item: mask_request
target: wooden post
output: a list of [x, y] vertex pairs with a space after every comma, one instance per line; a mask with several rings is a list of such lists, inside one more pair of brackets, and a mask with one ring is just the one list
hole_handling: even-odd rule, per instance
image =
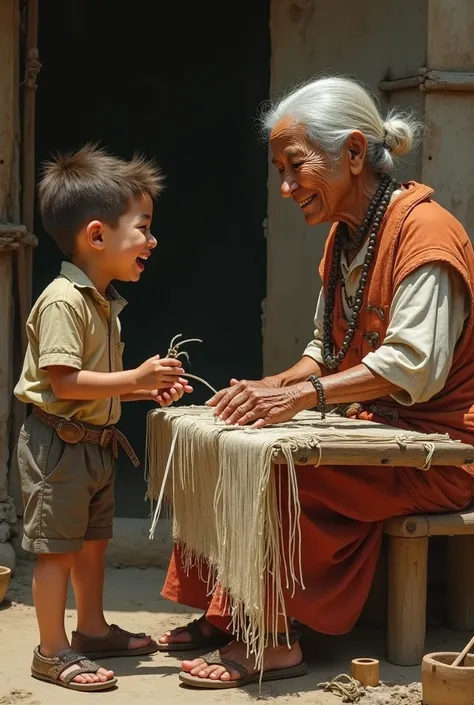
[[[22, 180], [22, 220], [29, 233], [34, 232], [35, 161], [35, 117], [37, 76], [41, 67], [37, 45], [38, 41], [38, 0], [28, 0], [27, 5], [26, 30], [26, 63], [24, 83], [24, 101], [22, 139], [23, 167]], [[24, 268], [21, 272], [19, 264], [19, 279], [20, 300], [22, 304], [21, 319], [24, 327], [31, 305], [32, 295], [32, 248], [23, 248]], [[26, 340], [23, 346], [26, 350]]]
[[474, 70], [474, 44], [472, 40], [472, 28], [474, 24], [474, 3], [467, 0], [428, 0], [426, 61], [428, 72], [432, 77], [427, 86], [430, 90], [425, 93], [425, 112], [423, 123], [428, 127], [422, 150], [422, 182], [434, 188], [437, 201], [461, 221], [472, 239], [474, 235], [474, 212], [471, 206], [474, 160], [464, 158], [465, 144], [472, 144], [474, 137], [474, 92], [453, 90], [446, 86], [447, 90], [439, 90], [447, 82], [440, 79], [443, 73], [448, 72], [452, 83], [456, 72], [460, 81], [470, 84]]
[[[10, 192], [15, 149], [15, 103], [18, 89], [15, 83], [15, 54], [18, 37], [18, 7], [17, 0], [0, 0], [0, 222], [7, 222], [10, 203]], [[7, 466], [9, 455], [8, 428], [12, 374], [11, 361], [12, 282], [12, 253], [3, 248], [0, 252], [0, 512], [0, 521], [7, 525], [16, 520], [12, 499], [8, 497]], [[0, 552], [5, 554], [12, 551], [10, 544], [0, 544]], [[4, 530], [8, 531], [8, 526], [3, 526]]]
[[[13, 163], [10, 196], [10, 207], [9, 220], [14, 224], [21, 224], [21, 188], [20, 177], [22, 158], [20, 104], [19, 96], [20, 78], [20, 43], [17, 39], [15, 43], [15, 84], [18, 88], [15, 100], [15, 133]], [[20, 309], [20, 296], [17, 309], [14, 303], [12, 306], [15, 312], [12, 323], [12, 341], [11, 352], [12, 356], [11, 367], [13, 379], [12, 378], [11, 392], [16, 381], [21, 364], [20, 351], [17, 341], [21, 341], [21, 352], [26, 348], [26, 328]], [[12, 405], [10, 416], [10, 422], [9, 437], [11, 453], [15, 447], [21, 426], [25, 418], [25, 405], [10, 394]], [[20, 480], [18, 472], [13, 472], [10, 463], [8, 490], [13, 500], [17, 516], [23, 516], [23, 501]], [[17, 274], [17, 291], [21, 290], [21, 282], [20, 271], [25, 268], [25, 247], [22, 247], [13, 254], [13, 263], [16, 258]], [[22, 300], [26, 301], [26, 293]]]
[[449, 626], [456, 630], [474, 632], [474, 536], [451, 536], [448, 540], [448, 610]]
[[388, 660], [397, 665], [410, 666], [420, 664], [423, 656], [426, 625], [427, 571], [428, 543], [428, 538], [401, 538], [389, 536], [389, 576], [388, 599]]
[[[14, 153], [14, 137], [15, 123], [14, 104], [15, 88], [14, 81], [16, 0], [0, 0], [0, 167], [0, 222], [6, 222], [11, 182], [11, 175]], [[0, 251], [0, 418], [0, 503], [7, 500], [7, 477], [8, 443], [7, 427], [10, 407], [10, 395], [11, 357], [10, 353], [11, 337], [12, 291], [12, 254], [7, 251]]]
[[[35, 116], [37, 77], [41, 67], [37, 45], [38, 33], [38, 0], [28, 0], [26, 12], [26, 45], [23, 112], [22, 139], [22, 221], [31, 234], [34, 230], [35, 165]], [[31, 247], [21, 247], [16, 255], [18, 287], [18, 303], [20, 323], [20, 331], [23, 355], [26, 351], [27, 341], [25, 326], [32, 300], [32, 274], [33, 256]]]
[[[35, 179], [35, 114], [37, 79], [41, 66], [37, 47], [38, 31], [38, 0], [28, 0], [26, 10], [25, 73], [23, 82], [24, 90], [22, 133], [22, 187], [21, 220], [29, 233], [33, 233], [34, 227]], [[32, 247], [21, 247], [16, 254], [18, 293], [18, 322], [20, 334], [22, 353], [25, 354], [27, 345], [26, 324], [32, 301], [32, 292], [33, 260]], [[27, 406], [14, 399], [13, 406], [11, 439], [15, 443], [26, 415]], [[18, 517], [23, 514], [23, 505], [18, 477], [12, 476], [10, 480], [10, 490], [14, 498]], [[20, 222], [18, 193], [12, 194], [12, 203], [14, 210], [13, 222]]]

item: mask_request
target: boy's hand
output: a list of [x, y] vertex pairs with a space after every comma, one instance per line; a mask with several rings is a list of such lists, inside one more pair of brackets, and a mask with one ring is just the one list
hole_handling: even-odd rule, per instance
[[167, 389], [159, 390], [157, 389], [150, 392], [153, 399], [162, 407], [166, 407], [177, 401], [186, 393], [192, 393], [193, 389], [186, 381], [180, 378], [180, 380], [171, 387]]
[[[136, 370], [136, 383], [139, 388], [154, 390], [168, 389], [180, 381], [179, 376], [185, 372], [179, 360], [171, 358], [160, 359], [159, 354], [143, 362]], [[184, 387], [187, 383], [186, 380], [180, 380]]]

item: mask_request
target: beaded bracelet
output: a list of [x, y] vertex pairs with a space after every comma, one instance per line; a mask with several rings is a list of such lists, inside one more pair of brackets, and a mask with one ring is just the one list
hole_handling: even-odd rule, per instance
[[318, 400], [318, 409], [321, 415], [321, 420], [325, 420], [327, 410], [327, 406], [325, 393], [324, 388], [320, 379], [314, 375], [310, 375], [307, 379], [307, 381], [311, 382], [317, 394]]

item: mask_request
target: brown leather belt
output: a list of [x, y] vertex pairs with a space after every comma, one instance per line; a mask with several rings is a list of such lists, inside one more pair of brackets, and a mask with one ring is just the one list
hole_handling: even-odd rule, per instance
[[139, 466], [140, 463], [131, 445], [123, 433], [121, 433], [115, 426], [99, 427], [87, 424], [74, 420], [68, 420], [46, 412], [38, 407], [34, 406], [33, 411], [34, 415], [42, 422], [55, 430], [60, 439], [69, 444], [75, 444], [81, 442], [96, 444], [102, 447], [107, 447], [112, 443], [112, 449], [115, 457], [118, 457], [118, 446], [121, 446], [135, 467]]

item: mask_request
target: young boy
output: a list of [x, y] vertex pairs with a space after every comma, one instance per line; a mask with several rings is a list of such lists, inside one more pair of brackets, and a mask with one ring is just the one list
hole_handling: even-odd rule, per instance
[[[165, 406], [192, 390], [185, 381], [179, 360], [151, 357], [136, 369], [123, 371], [118, 315], [126, 303], [109, 283], [113, 280], [138, 281], [157, 242], [150, 231], [154, 199], [161, 189], [161, 175], [155, 166], [139, 157], [125, 162], [89, 145], [74, 154], [64, 155], [47, 164], [39, 188], [39, 202], [44, 226], [67, 257], [57, 278], [41, 293], [27, 321], [28, 347], [20, 379], [14, 393], [23, 402], [33, 404], [33, 410], [20, 431], [16, 457], [21, 478], [24, 501], [24, 526], [23, 549], [38, 555], [33, 580], [33, 593], [41, 641], [33, 653], [32, 676], [72, 689], [93, 691], [111, 688], [117, 683], [112, 671], [101, 668], [87, 658], [147, 654], [157, 651], [157, 644], [144, 634], [131, 634], [114, 625], [108, 626], [103, 613], [104, 553], [112, 533], [114, 510], [114, 462], [119, 444], [137, 462], [131, 446], [115, 427], [120, 417], [120, 401], [152, 399]], [[63, 625], [69, 576], [72, 581], [77, 606], [77, 627], [70, 645]]]

